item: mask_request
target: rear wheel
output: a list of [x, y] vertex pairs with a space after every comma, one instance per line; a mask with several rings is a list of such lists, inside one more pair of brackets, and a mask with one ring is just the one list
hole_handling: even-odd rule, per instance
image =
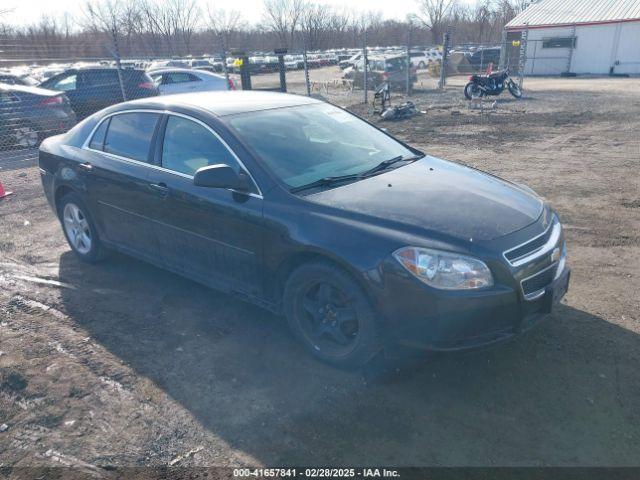
[[92, 263], [103, 259], [106, 255], [106, 251], [98, 236], [96, 227], [88, 210], [81, 198], [75, 193], [69, 193], [60, 200], [58, 207], [59, 218], [60, 218], [65, 236], [69, 244], [73, 251], [81, 260]]
[[30, 149], [34, 148], [38, 146], [40, 142], [40, 134], [36, 128], [29, 124], [25, 123], [15, 128], [14, 135], [14, 140], [16, 147], [23, 149]]
[[286, 284], [284, 294], [285, 311], [289, 325], [293, 332], [303, 343], [306, 349], [319, 359], [338, 367], [357, 367], [366, 364], [381, 348], [377, 332], [378, 328], [375, 313], [365, 293], [352, 277], [340, 268], [329, 263], [317, 262], [300, 266], [291, 274]]
[[477, 84], [473, 82], [469, 82], [465, 87], [464, 92], [465, 96], [468, 100], [472, 100], [472, 99], [481, 97], [483, 96], [483, 92]]
[[522, 91], [519, 85], [514, 82], [510, 80], [508, 84], [508, 89], [511, 94], [516, 98], [518, 98], [518, 99], [522, 97]]

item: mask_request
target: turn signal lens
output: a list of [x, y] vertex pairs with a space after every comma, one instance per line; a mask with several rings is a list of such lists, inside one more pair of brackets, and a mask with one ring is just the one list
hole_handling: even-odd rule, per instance
[[424, 283], [435, 288], [449, 290], [463, 290], [489, 287], [494, 284], [491, 272], [485, 263], [475, 258], [448, 252], [417, 247], [406, 247], [394, 252], [393, 256], [403, 267]]

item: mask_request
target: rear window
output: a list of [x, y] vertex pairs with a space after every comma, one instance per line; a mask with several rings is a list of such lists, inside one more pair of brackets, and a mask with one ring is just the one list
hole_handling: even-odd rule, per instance
[[113, 116], [108, 127], [104, 144], [104, 151], [110, 153], [140, 161], [148, 161], [150, 147], [155, 128], [160, 115], [153, 113], [126, 113]]

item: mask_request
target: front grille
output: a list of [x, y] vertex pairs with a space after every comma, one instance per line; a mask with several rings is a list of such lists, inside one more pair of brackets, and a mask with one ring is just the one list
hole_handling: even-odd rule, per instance
[[522, 258], [536, 251], [544, 246], [549, 239], [551, 235], [552, 230], [550, 227], [544, 234], [516, 248], [505, 253], [505, 257], [511, 262], [513, 262], [520, 258]]
[[537, 259], [552, 251], [556, 247], [562, 236], [562, 228], [555, 214], [553, 219], [545, 232], [538, 236], [531, 239], [524, 243], [504, 252], [503, 256], [512, 266], [517, 267], [528, 263]]
[[521, 282], [522, 290], [525, 298], [534, 294], [542, 290], [553, 282], [558, 264], [557, 262], [532, 276], [525, 279]]

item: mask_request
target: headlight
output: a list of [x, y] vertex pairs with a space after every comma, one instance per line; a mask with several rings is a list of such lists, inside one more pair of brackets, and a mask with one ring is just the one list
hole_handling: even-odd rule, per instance
[[474, 258], [462, 255], [430, 249], [415, 247], [405, 247], [394, 252], [393, 256], [399, 261], [401, 265], [416, 277], [428, 285], [438, 289], [455, 290], [475, 289], [493, 286], [493, 278], [491, 272], [484, 262]]

